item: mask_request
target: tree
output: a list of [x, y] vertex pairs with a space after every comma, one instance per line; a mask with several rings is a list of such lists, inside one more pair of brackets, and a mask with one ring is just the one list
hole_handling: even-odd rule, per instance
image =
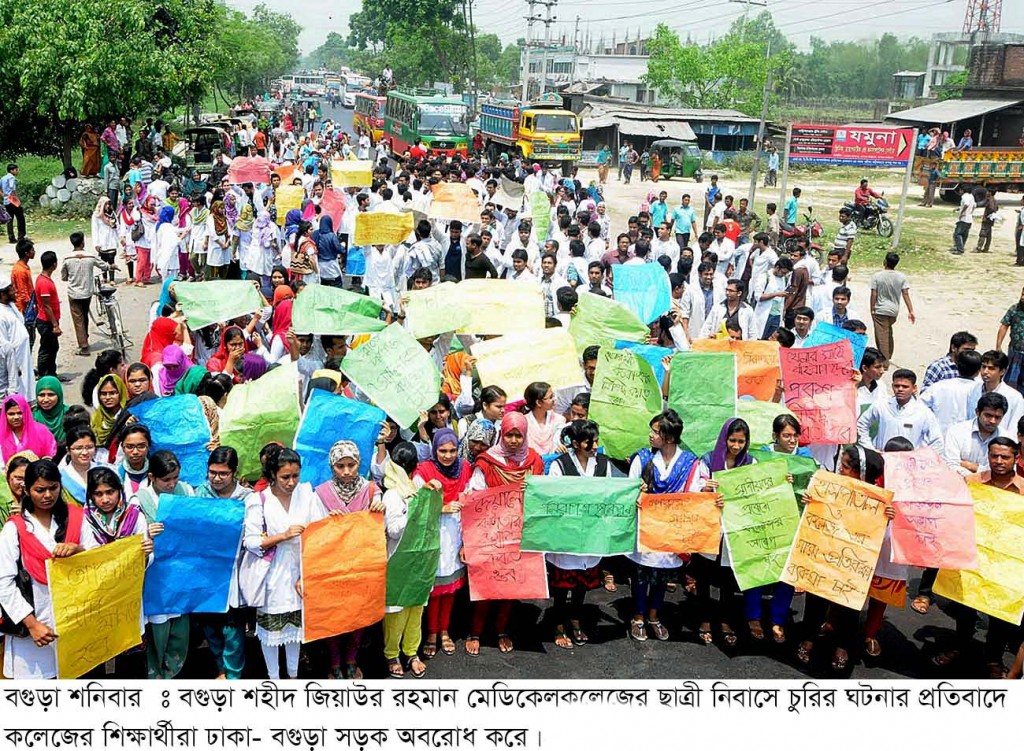
[[27, 120], [43, 131], [35, 133], [42, 140], [57, 139], [65, 166], [71, 166], [71, 152], [85, 122], [97, 123], [116, 114], [132, 115], [172, 107], [210, 83], [216, 53], [211, 34], [224, 10], [208, 0], [163, 0], [156, 6], [146, 0], [119, 0], [114, 4], [100, 0], [34, 0], [28, 3], [4, 3], [5, 22], [0, 25], [0, 48], [19, 52], [0, 57], [0, 81], [5, 87], [5, 120], [19, 125]]
[[968, 71], [957, 71], [948, 76], [943, 84], [938, 88], [937, 95], [939, 100], [943, 101], [962, 98], [963, 92], [968, 80]]
[[252, 17], [253, 25], [270, 31], [276, 38], [283, 57], [283, 68], [286, 72], [296, 67], [300, 58], [298, 40], [302, 27], [288, 14], [271, 11], [265, 4], [261, 3], [253, 9]]

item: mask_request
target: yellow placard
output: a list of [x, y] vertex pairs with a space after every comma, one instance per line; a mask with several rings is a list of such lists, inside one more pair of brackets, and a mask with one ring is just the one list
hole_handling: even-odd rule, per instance
[[301, 210], [305, 193], [303, 186], [293, 185], [282, 185], [275, 190], [276, 221], [279, 226], [284, 226], [287, 213], [291, 210]]
[[573, 341], [567, 330], [563, 328], [553, 328], [535, 332], [511, 334], [474, 344], [470, 353], [477, 358], [476, 366], [482, 383], [501, 386], [509, 396], [509, 400], [517, 400], [531, 382], [543, 380], [556, 389], [579, 385], [585, 382]]
[[68, 558], [51, 559], [48, 563], [48, 575], [55, 622], [58, 675], [63, 679], [77, 678], [125, 651], [141, 643], [141, 616], [145, 559], [140, 536], [132, 536]]
[[372, 183], [373, 162], [369, 160], [331, 160], [330, 171], [332, 184], [334, 188], [355, 187], [370, 187]]
[[543, 295], [538, 285], [509, 280], [485, 279], [472, 279], [459, 283], [456, 290], [461, 303], [470, 313], [471, 321], [460, 329], [459, 333], [494, 335], [545, 330], [545, 316]]
[[887, 523], [885, 508], [892, 503], [893, 492], [855, 479], [820, 470], [812, 476], [806, 495], [808, 501], [782, 575], [782, 581], [843, 606], [858, 610], [863, 606], [870, 590]]
[[355, 244], [360, 246], [365, 245], [384, 245], [397, 244], [403, 242], [413, 230], [414, 217], [411, 212], [396, 213], [386, 212], [361, 212], [356, 215]]
[[968, 487], [974, 500], [975, 531], [978, 557], [978, 570], [941, 570], [933, 588], [935, 593], [1015, 625], [1019, 624], [1024, 614], [1024, 496], [976, 483], [969, 483]]
[[463, 183], [440, 183], [432, 187], [432, 200], [428, 216], [432, 218], [449, 220], [456, 219], [472, 222], [477, 220], [481, 208], [477, 196], [469, 186]]

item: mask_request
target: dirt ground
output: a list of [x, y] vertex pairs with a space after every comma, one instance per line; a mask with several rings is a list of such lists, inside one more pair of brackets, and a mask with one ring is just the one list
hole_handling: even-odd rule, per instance
[[[980, 222], [979, 210], [969, 239], [968, 252], [959, 257], [949, 253], [955, 221], [955, 206], [937, 201], [932, 209], [916, 209], [905, 222], [906, 231], [930, 236], [941, 250], [931, 250], [923, 265], [927, 270], [907, 271], [917, 322], [911, 325], [903, 309], [895, 327], [894, 365], [912, 368], [922, 377], [926, 365], [946, 352], [950, 334], [966, 328], [978, 337], [981, 350], [993, 348], [1000, 320], [1006, 309], [1017, 302], [1024, 282], [1024, 268], [1014, 266], [1013, 231], [1021, 199], [1019, 195], [999, 194], [997, 198], [1007, 220], [996, 226], [989, 254], [973, 254]], [[670, 205], [678, 203], [683, 193], [691, 193], [693, 205], [703, 207], [703, 194], [708, 182], [697, 184], [691, 179], [640, 183], [635, 172], [630, 186], [616, 181], [615, 171], [611, 171], [604, 195], [613, 219], [613, 228], [624, 227], [629, 215], [636, 212], [649, 193], [667, 189]], [[844, 201], [852, 200], [855, 180], [846, 187], [819, 174], [808, 180], [791, 175], [787, 189], [802, 187], [801, 206], [814, 205], [814, 213], [827, 223], [823, 247], [830, 248], [837, 212]], [[866, 266], [857, 263], [855, 240], [851, 269], [852, 306], [868, 318], [870, 277], [882, 264]], [[891, 199], [890, 216], [895, 220], [902, 183], [901, 176], [889, 170], [871, 174], [872, 187]], [[747, 195], [750, 175], [719, 171], [719, 185], [738, 199]], [[754, 202], [760, 214], [765, 201], [779, 201], [778, 188], [767, 189], [759, 187]], [[908, 196], [908, 207], [917, 207], [923, 195], [921, 186], [911, 184]], [[596, 170], [580, 170], [579, 179], [585, 183], [596, 179]], [[869, 339], [874, 343], [869, 319]]]
[[[998, 198], [1008, 220], [996, 227], [991, 253], [954, 256], [949, 253], [955, 216], [952, 205], [937, 203], [931, 210], [918, 209], [906, 225], [917, 233], [933, 233], [941, 250], [931, 250], [922, 270], [908, 272], [917, 320], [912, 326], [903, 311], [896, 325], [894, 364], [912, 368], [922, 376], [926, 364], [945, 353], [951, 333], [965, 328], [978, 336], [982, 350], [994, 347], [999, 320], [1007, 308], [1016, 302], [1024, 281], [1024, 268], [1014, 267], [1013, 229], [1020, 197], [1002, 193]], [[634, 181], [628, 186], [615, 180], [614, 170], [604, 191], [615, 230], [624, 229], [628, 216], [636, 212], [649, 192], [667, 189], [670, 203], [678, 201], [684, 192], [692, 193], [694, 205], [702, 205], [705, 185], [682, 179], [655, 183]], [[91, 334], [93, 358], [76, 356], [70, 315], [65, 301], [61, 317], [65, 324], [58, 361], [58, 371], [74, 378], [65, 388], [69, 403], [81, 403], [80, 385], [82, 376], [93, 365], [94, 356], [108, 345], [97, 331]], [[802, 205], [814, 204], [816, 214], [826, 221], [825, 247], [829, 247], [829, 228], [834, 227], [836, 211], [853, 189], [828, 179], [794, 180], [792, 175], [789, 184], [803, 188]], [[134, 345], [130, 353], [137, 358], [148, 326], [149, 309], [160, 293], [158, 284], [142, 289], [118, 286], [117, 297]], [[851, 272], [852, 306], [867, 316], [870, 276], [877, 268], [856, 263], [856, 243]], [[738, 198], [747, 194], [748, 176], [721, 171], [720, 185]], [[873, 179], [873, 187], [898, 198], [901, 186], [898, 174], [880, 171]], [[67, 242], [38, 242], [36, 259], [32, 264], [34, 276], [40, 270], [39, 258], [45, 250], [56, 250], [61, 261], [71, 248]], [[0, 245], [0, 269], [8, 271], [16, 258], [13, 245]], [[765, 200], [778, 200], [778, 189], [759, 189], [755, 202], [759, 211]], [[920, 186], [911, 186], [908, 206], [916, 206], [921, 196]], [[585, 184], [596, 177], [596, 170], [580, 170], [580, 178]], [[968, 248], [973, 249], [980, 221], [976, 220]], [[58, 288], [64, 296], [64, 285], [58, 280]], [[84, 221], [81, 229], [88, 234], [89, 228]], [[895, 199], [890, 213], [895, 218]]]

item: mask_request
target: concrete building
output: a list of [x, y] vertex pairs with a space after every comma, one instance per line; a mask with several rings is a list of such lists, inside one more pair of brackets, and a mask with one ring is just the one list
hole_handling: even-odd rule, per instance
[[991, 33], [981, 37], [978, 33], [966, 34], [959, 32], [933, 34], [922, 94], [922, 98], [934, 98], [941, 87], [945, 85], [951, 75], [965, 70], [965, 65], [956, 63], [957, 53], [959, 49], [982, 43], [987, 45], [1019, 44], [1024, 43], [1024, 35], [1011, 33]]

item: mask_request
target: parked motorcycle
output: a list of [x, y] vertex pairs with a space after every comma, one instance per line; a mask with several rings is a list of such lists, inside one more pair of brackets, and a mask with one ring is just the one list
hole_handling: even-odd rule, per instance
[[858, 228], [867, 231], [876, 230], [881, 237], [888, 238], [892, 236], [894, 231], [893, 222], [886, 216], [889, 206], [888, 202], [883, 198], [879, 198], [874, 202], [860, 210], [852, 203], [847, 203], [843, 205], [850, 210]]
[[814, 240], [825, 236], [822, 225], [813, 215], [813, 206], [808, 206], [807, 211], [804, 215], [805, 224], [797, 224], [790, 230], [783, 229], [781, 233], [781, 244], [786, 251], [790, 252], [799, 247], [804, 247], [809, 255], [813, 255], [820, 264], [824, 261], [824, 247]]

